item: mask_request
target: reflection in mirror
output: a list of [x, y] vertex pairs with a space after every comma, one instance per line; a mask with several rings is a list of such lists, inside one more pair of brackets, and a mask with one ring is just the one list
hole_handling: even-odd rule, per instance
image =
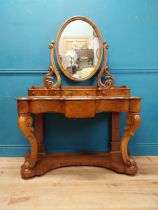
[[92, 73], [96, 66], [98, 61], [99, 55], [99, 40], [92, 26], [86, 22], [82, 20], [75, 20], [67, 25], [63, 31], [60, 38], [58, 52], [59, 50], [59, 56], [62, 64], [65, 70], [73, 78], [81, 80], [87, 77]]

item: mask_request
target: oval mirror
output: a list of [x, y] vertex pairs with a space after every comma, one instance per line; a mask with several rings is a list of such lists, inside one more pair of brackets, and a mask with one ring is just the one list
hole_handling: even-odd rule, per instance
[[57, 59], [59, 66], [65, 75], [69, 78], [76, 81], [81, 81], [86, 80], [90, 78], [95, 74], [99, 67], [101, 62], [102, 56], [102, 41], [100, 33], [95, 24], [89, 19], [85, 17], [80, 16], [76, 16], [71, 18], [64, 23], [59, 32], [57, 37], [56, 44], [56, 53]]

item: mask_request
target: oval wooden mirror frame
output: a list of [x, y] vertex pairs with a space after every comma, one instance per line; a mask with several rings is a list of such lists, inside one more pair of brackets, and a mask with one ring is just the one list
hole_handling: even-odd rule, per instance
[[[60, 29], [57, 35], [56, 42], [56, 47], [55, 51], [57, 59], [58, 64], [63, 73], [70, 79], [76, 81], [80, 82], [83, 81], [90, 79], [97, 71], [98, 70], [102, 60], [103, 48], [101, 35], [98, 28], [97, 27], [93, 21], [92, 21], [88, 18], [84, 16], [76, 16], [72, 17], [66, 21], [64, 23]], [[99, 56], [98, 61], [92, 72], [86, 77], [82, 79], [75, 78], [70, 75], [64, 68], [61, 62], [59, 55], [59, 43], [62, 33], [68, 24], [76, 20], [81, 20], [87, 22], [94, 30], [98, 38], [99, 44]]]

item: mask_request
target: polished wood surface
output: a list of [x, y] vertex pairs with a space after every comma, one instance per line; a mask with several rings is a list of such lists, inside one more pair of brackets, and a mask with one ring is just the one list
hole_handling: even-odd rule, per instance
[[[128, 142], [135, 133], [140, 124], [140, 118], [139, 114], [140, 110], [140, 104], [141, 100], [140, 97], [131, 97], [130, 94], [129, 88], [124, 86], [120, 87], [113, 87], [105, 92], [110, 96], [104, 96], [100, 94], [103, 90], [99, 88], [87, 86], [81, 87], [74, 87], [63, 87], [57, 96], [55, 92], [51, 92], [54, 95], [50, 96], [50, 91], [42, 87], [34, 87], [29, 90], [30, 96], [17, 99], [18, 105], [18, 123], [19, 127], [29, 142], [31, 147], [31, 153], [25, 157], [25, 162], [22, 167], [21, 172], [22, 177], [25, 179], [35, 176], [42, 175], [52, 169], [65, 166], [84, 165], [96, 166], [109, 168], [117, 172], [132, 175], [136, 174], [137, 170], [137, 166], [134, 160], [129, 157], [128, 152]], [[47, 113], [50, 112], [63, 113], [68, 118], [93, 118], [97, 113], [104, 112], [112, 112], [112, 128], [111, 151], [107, 153], [71, 153], [45, 154], [43, 134], [43, 113]], [[120, 143], [119, 133], [120, 117], [120, 112], [127, 112], [127, 118], [125, 131]], [[123, 96], [113, 96], [113, 92], [117, 95], [117, 90], [121, 90], [121, 95]], [[32, 113], [35, 117], [34, 129], [32, 125]], [[41, 92], [39, 97], [39, 91]]]
[[145, 157], [135, 157], [136, 160], [140, 169], [139, 170], [137, 176], [126, 176], [124, 175], [120, 176], [116, 173], [114, 173], [110, 170], [96, 167], [66, 167], [51, 171], [45, 176], [34, 179], [26, 180], [19, 179], [19, 166], [23, 163], [23, 158], [0, 158], [0, 209], [3, 210], [74, 210], [147, 210], [157, 210], [158, 204], [158, 157], [143, 156]]
[[[30, 163], [30, 156], [25, 156], [25, 163], [21, 168], [21, 173], [23, 178], [26, 179], [36, 176], [40, 176], [44, 174], [53, 169], [70, 166], [94, 166], [107, 168], [112, 170], [118, 173], [124, 173], [128, 175], [132, 175], [136, 174], [138, 169], [136, 164], [134, 160], [133, 160], [132, 164], [127, 164], [127, 168], [122, 160], [122, 156], [120, 152], [116, 151], [114, 152], [109, 152], [87, 153], [74, 153], [70, 152], [64, 153], [51, 153], [43, 155], [38, 154], [38, 162], [35, 167], [31, 167], [28, 169], [26, 165]], [[128, 161], [131, 161], [130, 157]]]
[[[50, 50], [51, 65], [49, 68], [49, 73], [44, 76], [44, 86], [34, 86], [28, 90], [28, 97], [17, 98], [18, 112], [18, 125], [24, 135], [29, 141], [31, 149], [30, 154], [25, 156], [25, 161], [21, 169], [22, 178], [27, 179], [36, 176], [42, 175], [52, 169], [65, 166], [83, 165], [96, 166], [108, 168], [120, 173], [124, 173], [130, 175], [135, 175], [138, 169], [135, 161], [128, 155], [128, 143], [140, 125], [140, 113], [141, 97], [132, 97], [130, 94], [130, 89], [126, 86], [114, 86], [114, 77], [109, 71], [109, 66], [107, 66], [107, 54], [108, 44], [104, 41], [102, 45], [102, 39], [99, 31], [96, 25], [88, 18], [81, 16], [75, 16], [66, 21], [61, 28], [58, 34], [55, 49], [55, 43], [53, 40], [49, 46]], [[106, 112], [112, 113], [111, 137], [110, 141], [111, 145], [111, 150], [106, 153], [69, 153], [47, 154], [46, 155], [44, 142], [43, 119], [43, 114], [52, 112], [55, 113], [61, 113], [68, 118], [94, 118], [97, 113]], [[97, 86], [61, 86], [61, 78], [55, 63], [54, 56], [55, 51], [59, 66], [63, 73], [70, 79], [72, 79], [68, 73], [62, 66], [58, 50], [60, 37], [63, 31], [68, 24], [76, 20], [82, 20], [91, 25], [99, 40], [99, 54], [98, 61], [93, 71], [89, 76], [82, 79], [82, 81], [91, 78], [99, 69], [102, 59], [102, 53], [103, 55], [103, 63], [97, 79]], [[127, 113], [126, 126], [122, 138], [120, 139], [119, 131], [120, 127], [120, 113], [125, 112]], [[33, 117], [35, 121], [33, 125]], [[58, 131], [62, 131], [61, 127]]]

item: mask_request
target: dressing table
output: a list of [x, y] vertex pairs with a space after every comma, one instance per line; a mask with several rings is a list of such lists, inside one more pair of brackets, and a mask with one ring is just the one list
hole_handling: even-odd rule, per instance
[[[66, 166], [93, 166], [104, 167], [120, 173], [131, 175], [137, 174], [137, 166], [135, 161], [128, 155], [128, 143], [140, 125], [140, 109], [141, 97], [134, 97], [130, 95], [130, 89], [126, 86], [114, 86], [114, 76], [109, 72], [107, 64], [107, 52], [108, 46], [106, 42], [103, 42], [99, 31], [97, 27], [91, 20], [86, 17], [80, 16], [76, 16], [67, 20], [63, 25], [58, 33], [56, 43], [53, 40], [49, 46], [50, 50], [51, 65], [49, 71], [44, 77], [43, 82], [44, 86], [34, 86], [28, 90], [28, 97], [17, 98], [18, 112], [18, 126], [30, 144], [30, 154], [25, 156], [25, 161], [21, 168], [21, 174], [22, 178], [27, 179], [35, 176], [39, 176], [44, 174], [50, 170]], [[112, 113], [111, 137], [110, 141], [112, 149], [108, 152], [87, 152], [81, 153], [77, 152], [57, 153], [46, 153], [44, 144], [43, 125], [43, 113], [61, 113], [68, 118], [94, 118], [97, 113], [108, 112]], [[61, 78], [54, 59], [55, 54], [59, 67], [63, 74], [71, 80], [76, 81], [76, 86], [62, 86]], [[120, 120], [120, 113], [127, 112], [126, 125], [123, 136], [119, 140]], [[97, 86], [83, 86], [77, 85], [81, 82], [89, 79], [98, 73], [97, 82]]]

